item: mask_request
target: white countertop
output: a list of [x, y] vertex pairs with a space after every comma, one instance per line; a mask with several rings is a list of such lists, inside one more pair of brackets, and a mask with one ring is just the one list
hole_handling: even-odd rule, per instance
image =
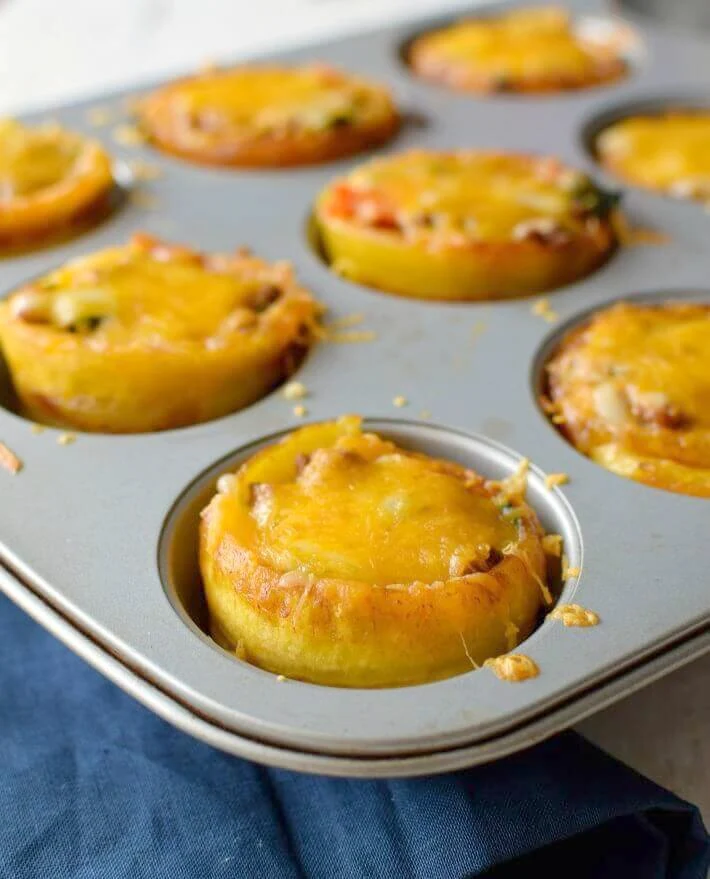
[[[0, 0], [0, 113], [5, 114], [39, 108], [196, 67], [208, 60], [229, 59], [292, 44], [316, 41], [319, 36], [376, 26], [379, 22], [442, 9], [436, 0], [206, 0]], [[578, 729], [597, 744], [666, 787], [701, 807], [706, 823], [710, 824], [710, 654], [582, 723]], [[447, 0], [446, 8], [471, 6], [466, 0]]]

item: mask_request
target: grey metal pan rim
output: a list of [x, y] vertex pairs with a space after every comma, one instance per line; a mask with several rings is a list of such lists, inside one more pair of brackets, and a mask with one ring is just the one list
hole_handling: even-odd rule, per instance
[[109, 652], [40, 597], [4, 566], [0, 564], [0, 590], [38, 623], [96, 670], [158, 716], [178, 729], [232, 755], [282, 769], [351, 778], [388, 778], [421, 776], [455, 771], [502, 758], [539, 742], [601, 710], [710, 651], [710, 626], [662, 650], [621, 674], [577, 697], [554, 711], [546, 713], [508, 733], [470, 746], [404, 757], [340, 757], [301, 750], [282, 748], [232, 732], [204, 718], [145, 678]]

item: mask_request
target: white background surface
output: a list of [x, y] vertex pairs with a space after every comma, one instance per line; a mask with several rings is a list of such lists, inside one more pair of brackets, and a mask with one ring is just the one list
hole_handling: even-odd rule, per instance
[[[0, 0], [0, 115], [34, 109], [193, 68], [209, 60], [229, 59], [292, 44], [316, 41], [319, 36], [376, 26], [379, 22], [472, 3], [452, 0], [443, 4], [434, 0]], [[581, 724], [579, 730], [603, 748], [702, 808], [706, 823], [710, 824], [710, 656], [705, 657]], [[669, 583], [668, 589], [682, 588], [682, 583]]]

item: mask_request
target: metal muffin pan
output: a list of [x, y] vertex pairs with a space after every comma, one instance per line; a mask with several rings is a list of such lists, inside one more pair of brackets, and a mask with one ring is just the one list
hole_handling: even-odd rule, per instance
[[[60, 446], [54, 429], [32, 436], [26, 419], [0, 408], [0, 438], [25, 461], [18, 477], [2, 477], [0, 512], [0, 588], [105, 674], [171, 722], [227, 751], [289, 768], [348, 775], [426, 774], [495, 758], [551, 734], [710, 648], [710, 600], [705, 553], [710, 517], [708, 501], [657, 490], [614, 476], [580, 455], [548, 424], [536, 401], [541, 359], [564, 324], [614, 300], [639, 294], [704, 297], [710, 263], [706, 245], [710, 220], [699, 206], [625, 188], [625, 208], [634, 223], [668, 233], [669, 244], [621, 249], [607, 265], [586, 279], [549, 295], [561, 321], [552, 327], [530, 310], [535, 298], [502, 303], [432, 303], [389, 296], [335, 277], [308, 244], [307, 225], [313, 199], [324, 184], [366, 156], [304, 169], [246, 172], [200, 168], [164, 156], [147, 146], [124, 148], [112, 142], [110, 129], [87, 126], [87, 109], [98, 104], [120, 108], [126, 95], [114, 95], [57, 110], [53, 114], [62, 124], [101, 137], [118, 157], [158, 164], [165, 174], [146, 186], [157, 202], [152, 210], [133, 199], [91, 232], [55, 248], [10, 258], [0, 264], [4, 291], [72, 257], [123, 240], [140, 229], [213, 251], [246, 244], [267, 259], [288, 259], [335, 319], [358, 312], [377, 337], [368, 343], [317, 345], [297, 374], [309, 389], [307, 421], [361, 412], [372, 426], [407, 445], [468, 463], [492, 476], [505, 475], [525, 455], [533, 461], [529, 497], [549, 528], [563, 533], [571, 565], [581, 565], [581, 577], [567, 585], [563, 597], [595, 610], [602, 624], [579, 631], [548, 620], [519, 648], [540, 664], [541, 676], [520, 684], [506, 684], [484, 669], [423, 686], [378, 690], [338, 689], [282, 680], [222, 652], [200, 629], [198, 585], [194, 573], [194, 524], [201, 494], [218, 475], [265, 441], [302, 423], [278, 391], [241, 412], [198, 426], [143, 436], [78, 435], [75, 444]], [[710, 75], [710, 44], [634, 21], [644, 50], [630, 77], [618, 85], [544, 98], [504, 96], [484, 100], [425, 84], [403, 66], [399, 50], [416, 28], [410, 24], [280, 55], [285, 60], [323, 59], [391, 84], [402, 107], [416, 118], [383, 153], [415, 146], [500, 148], [553, 154], [604, 179], [584, 145], [584, 127], [620, 106], [666, 94], [696, 94]], [[544, 488], [544, 473], [563, 471], [572, 481], [561, 490]], [[598, 3], [578, 3], [579, 12], [599, 14]], [[410, 399], [406, 409], [392, 407], [397, 394]]]

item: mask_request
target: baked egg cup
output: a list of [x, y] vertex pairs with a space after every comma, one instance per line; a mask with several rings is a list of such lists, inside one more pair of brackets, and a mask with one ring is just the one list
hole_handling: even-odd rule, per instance
[[314, 215], [317, 243], [334, 271], [347, 279], [394, 294], [436, 300], [482, 300], [511, 298], [545, 292], [580, 279], [604, 264], [618, 244], [614, 223], [617, 197], [599, 188], [586, 174], [569, 168], [555, 158], [485, 151], [442, 152], [415, 150], [372, 160], [329, 184], [317, 199]]
[[408, 60], [411, 67], [422, 78], [453, 89], [485, 95], [505, 92], [538, 94], [570, 91], [615, 82], [626, 76], [629, 64], [625, 56], [629, 41], [629, 32], [620, 26], [592, 32], [577, 26], [567, 10], [557, 5], [519, 8], [483, 17], [464, 19], [416, 38], [409, 47]]
[[220, 477], [217, 493], [202, 513], [200, 528], [200, 564], [213, 638], [224, 648], [267, 671], [313, 683], [344, 687], [394, 687], [428, 682], [460, 674], [516, 647], [532, 630], [546, 601], [551, 600], [541, 524], [524, 500], [525, 482], [519, 474], [503, 482], [490, 481], [460, 465], [407, 450], [373, 433], [364, 432], [359, 416], [348, 416], [306, 426], [254, 454], [234, 473]]
[[150, 141], [160, 149], [196, 163], [247, 168], [272, 168], [315, 164], [344, 157], [381, 145], [394, 136], [400, 126], [400, 115], [386, 87], [322, 64], [298, 67], [248, 66], [207, 72], [167, 84], [139, 102], [138, 113], [142, 129]]
[[0, 249], [33, 245], [62, 234], [80, 222], [102, 214], [107, 208], [115, 185], [111, 159], [98, 142], [62, 128], [55, 124], [47, 124], [31, 127], [10, 119], [0, 120]]
[[85, 431], [131, 433], [171, 429], [199, 423], [236, 411], [257, 400], [293, 372], [312, 342], [320, 308], [310, 294], [298, 285], [288, 263], [269, 264], [245, 252], [205, 255], [186, 247], [166, 243], [147, 235], [137, 234], [126, 245], [110, 248], [72, 261], [61, 268], [18, 289], [0, 304], [0, 342], [23, 413], [37, 422]]
[[710, 497], [710, 305], [671, 301], [661, 304], [639, 304], [623, 302], [596, 313], [589, 321], [567, 332], [547, 365], [547, 393], [542, 403], [560, 430], [581, 452], [614, 473], [659, 488], [683, 494]]

